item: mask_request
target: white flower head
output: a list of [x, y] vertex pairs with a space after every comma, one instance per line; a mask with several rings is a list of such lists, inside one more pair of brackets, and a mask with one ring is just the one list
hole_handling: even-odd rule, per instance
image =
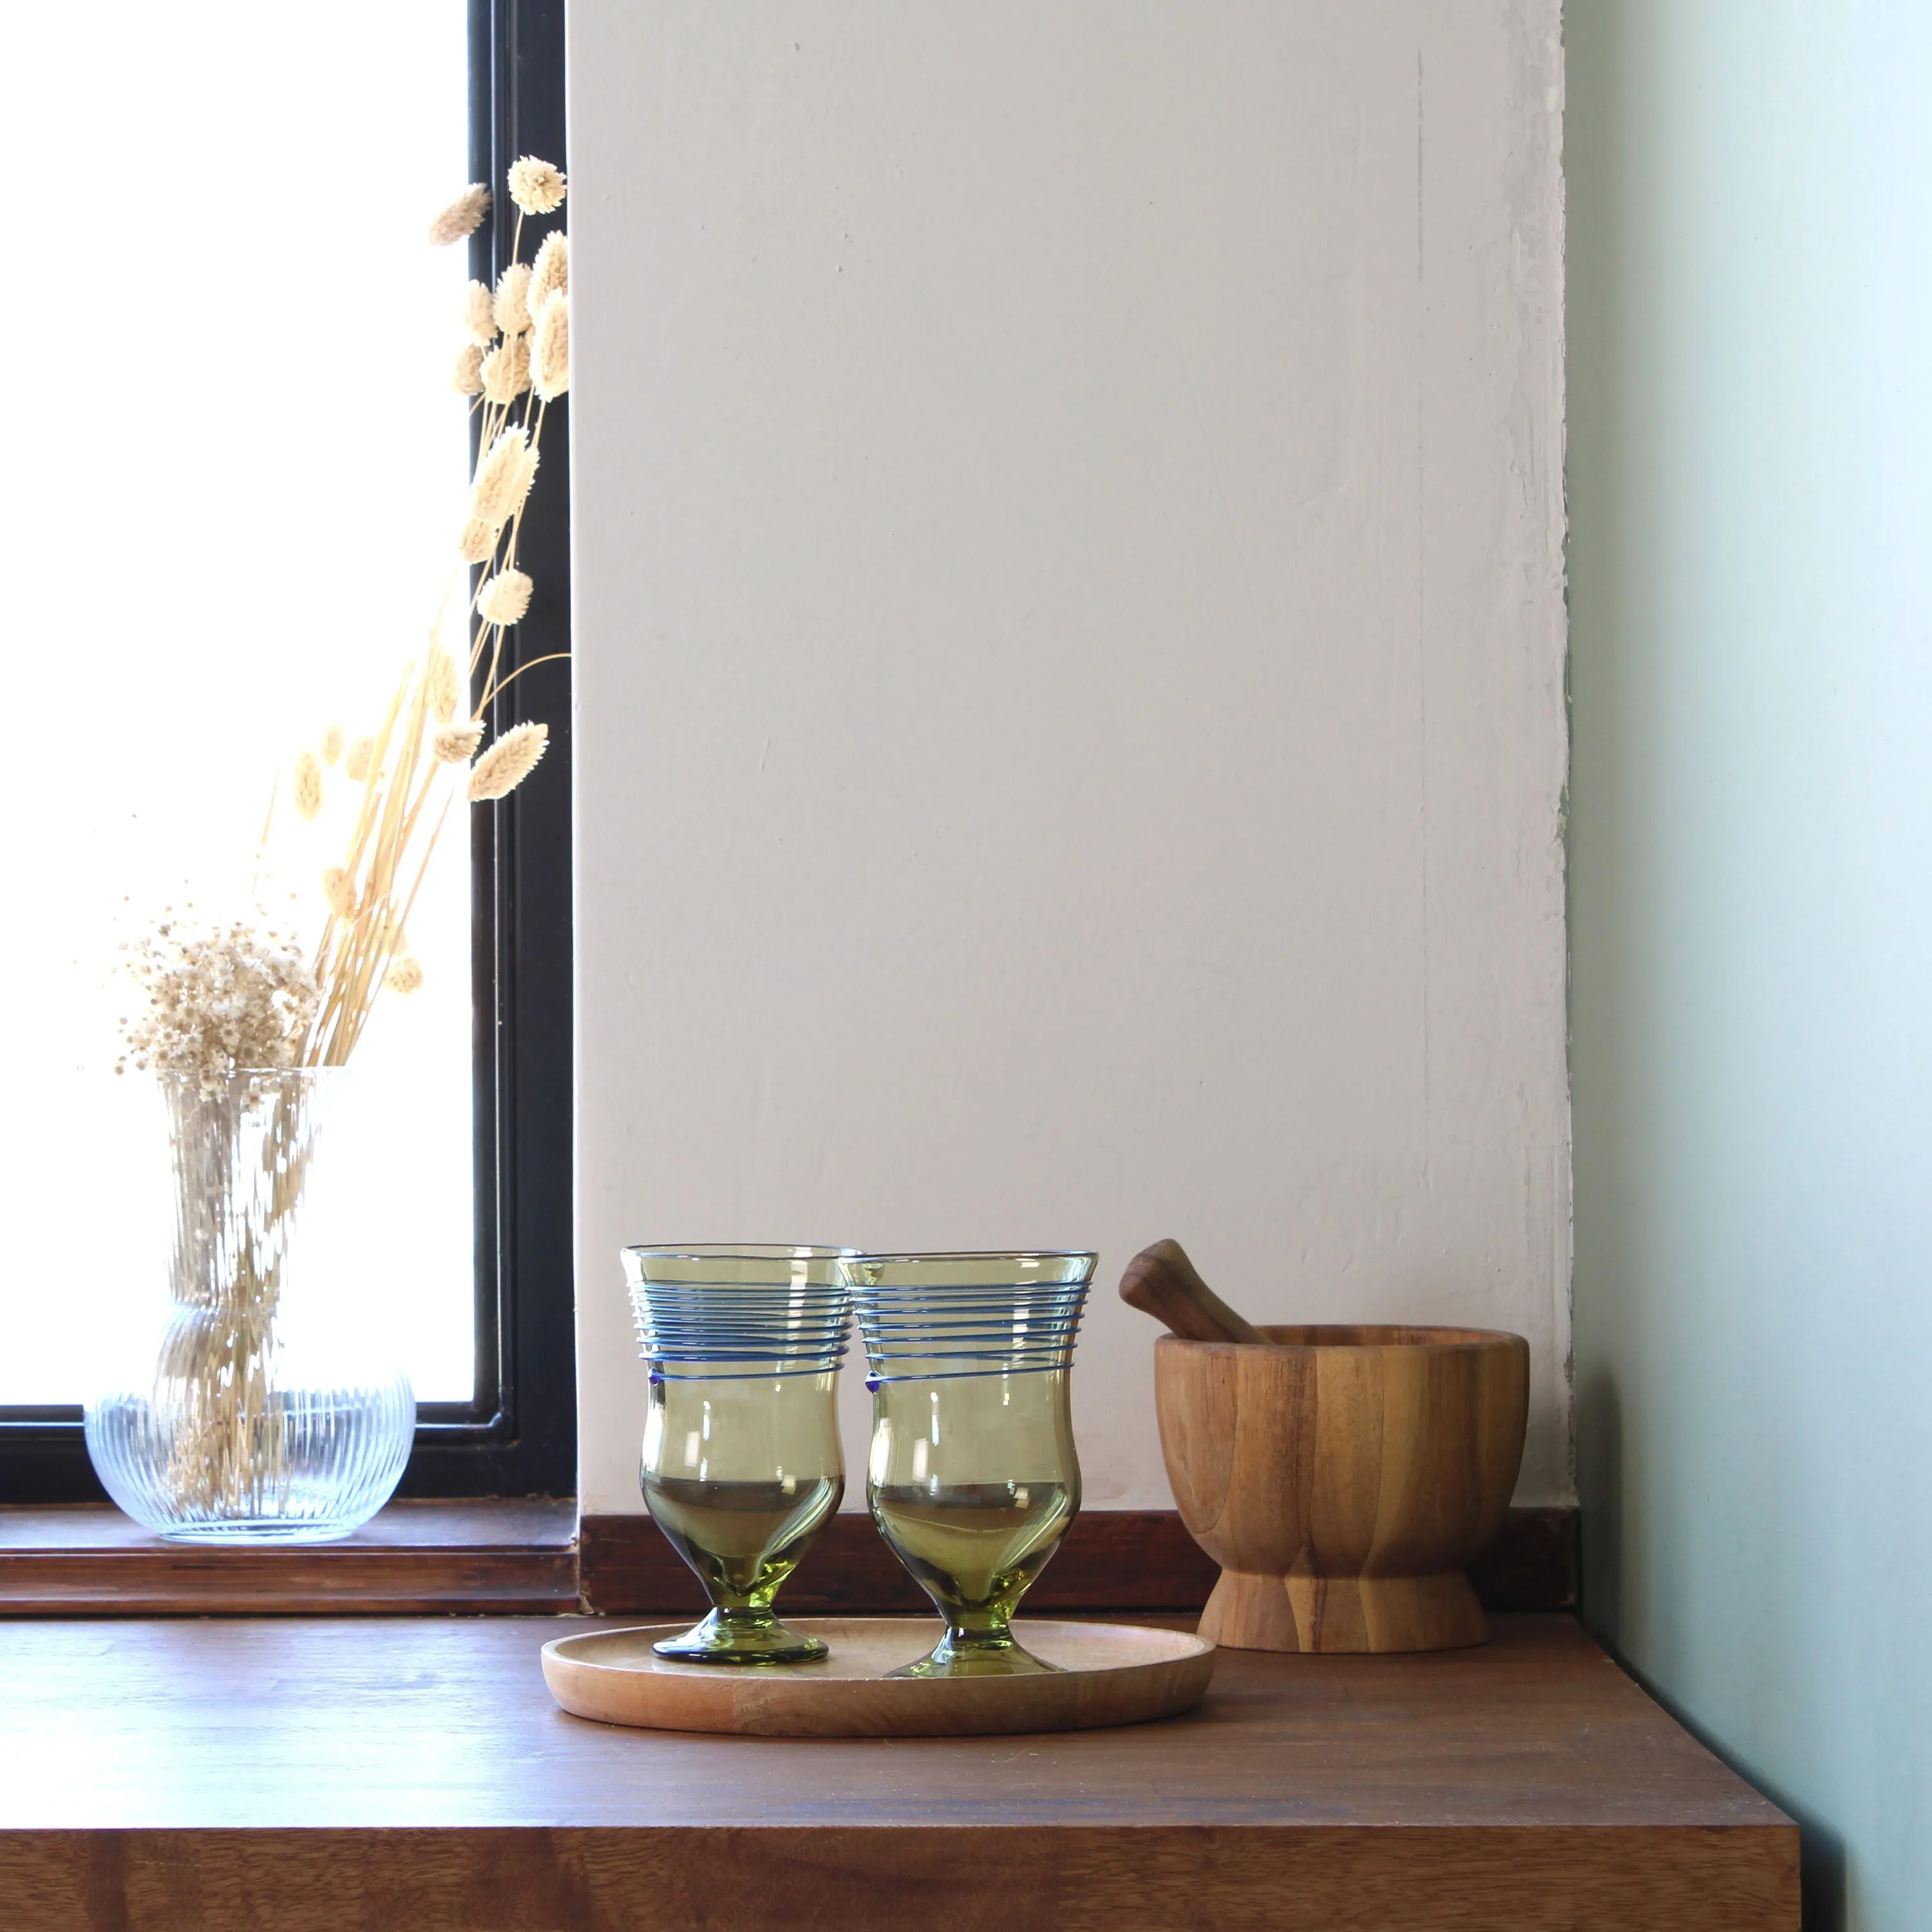
[[562, 206], [568, 191], [566, 176], [554, 164], [534, 157], [524, 156], [512, 164], [508, 172], [508, 187], [513, 202], [526, 216], [539, 216], [550, 214]]
[[447, 246], [474, 232], [488, 212], [491, 196], [486, 184], [472, 184], [439, 213], [430, 226], [428, 239], [431, 246]]
[[505, 406], [530, 386], [531, 344], [526, 334], [506, 338], [484, 353], [478, 372], [482, 389], [488, 401]]
[[547, 236], [538, 248], [532, 266], [526, 304], [532, 317], [540, 313], [544, 301], [551, 292], [568, 290], [568, 244], [566, 232], [559, 230]]
[[300, 753], [295, 763], [292, 783], [293, 800], [297, 813], [304, 821], [311, 821], [319, 814], [324, 801], [321, 763], [313, 752], [305, 750]]
[[547, 744], [548, 726], [542, 722], [527, 722], [512, 728], [497, 739], [471, 768], [467, 795], [472, 802], [500, 800], [520, 784], [542, 758]]
[[533, 275], [530, 266], [514, 262], [506, 268], [499, 280], [494, 298], [493, 314], [498, 328], [507, 337], [527, 332], [532, 324], [527, 298]]
[[447, 764], [465, 763], [474, 756], [482, 740], [484, 727], [481, 722], [461, 724], [448, 724], [439, 727], [430, 738], [433, 755], [437, 761]]
[[486, 348], [495, 338], [494, 300], [491, 290], [482, 282], [472, 279], [466, 284], [460, 306], [460, 324], [466, 341]]
[[499, 528], [517, 514], [526, 496], [534, 476], [537, 452], [530, 445], [525, 431], [518, 425], [504, 430], [478, 461], [472, 489], [470, 517]]
[[520, 622], [529, 608], [533, 588], [532, 580], [525, 572], [513, 567], [491, 577], [483, 584], [477, 598], [477, 610], [486, 621], [505, 627]]
[[570, 383], [569, 297], [564, 291], [553, 291], [545, 299], [536, 320], [532, 357], [532, 380], [538, 397], [546, 402], [566, 394]]

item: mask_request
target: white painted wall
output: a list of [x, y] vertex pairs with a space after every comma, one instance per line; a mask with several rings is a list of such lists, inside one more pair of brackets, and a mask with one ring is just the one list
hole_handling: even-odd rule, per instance
[[772, 1238], [909, 1246], [1096, 1244], [1102, 1272], [1074, 1382], [1089, 1505], [1166, 1506], [1150, 1404], [1151, 1326], [1112, 1294], [1133, 1250], [1171, 1234], [1256, 1318], [1422, 1318], [1511, 1328], [1534, 1344], [1533, 1423], [1520, 1498], [1568, 1498], [1568, 1162], [1563, 1033], [1559, 58], [1556, 0], [985, 1], [939, 8], [857, 0], [575, 0], [572, 12], [580, 908], [579, 1292], [584, 1507], [632, 1510], [643, 1391], [616, 1259], [626, 1240]]

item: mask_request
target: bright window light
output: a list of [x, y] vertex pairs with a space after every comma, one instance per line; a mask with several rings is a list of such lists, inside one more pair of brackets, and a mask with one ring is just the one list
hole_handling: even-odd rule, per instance
[[[318, 933], [323, 851], [314, 838], [284, 836], [269, 871], [251, 881], [253, 850], [275, 777], [334, 720], [354, 735], [376, 728], [403, 661], [421, 646], [445, 590], [465, 483], [466, 413], [450, 381], [467, 250], [426, 246], [429, 219], [466, 179], [466, 20], [461, 0], [334, 0], [326, 8], [190, 0], [185, 4], [14, 9], [6, 27], [9, 106], [0, 134], [16, 209], [4, 268], [16, 349], [7, 414], [8, 851], [0, 986], [11, 1018], [0, 1126], [0, 1405], [81, 1401], [110, 1337], [158, 1319], [166, 1298], [165, 1149], [144, 1139], [143, 1076], [111, 1071], [134, 990], [114, 974], [117, 944], [164, 904], [219, 916], [262, 903]], [[328, 1154], [359, 1172], [369, 1211], [362, 1244], [422, 1400], [467, 1400], [473, 1388], [472, 1035], [468, 826], [457, 812], [409, 926], [427, 983], [409, 1000], [386, 996], [356, 1058], [362, 1094]], [[284, 778], [278, 832], [297, 832]]]

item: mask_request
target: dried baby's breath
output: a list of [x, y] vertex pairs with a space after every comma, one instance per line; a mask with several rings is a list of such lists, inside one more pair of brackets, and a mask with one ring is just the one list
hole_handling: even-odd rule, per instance
[[527, 298], [532, 281], [532, 268], [527, 264], [514, 262], [505, 268], [497, 283], [492, 310], [497, 328], [507, 337], [530, 330], [532, 319]]
[[206, 1094], [220, 1091], [238, 1070], [284, 1069], [296, 1064], [302, 1043], [320, 1004], [316, 982], [293, 937], [238, 921], [209, 932], [191, 930], [171, 916], [131, 948], [126, 969], [143, 992], [145, 1010], [137, 1018], [122, 1023], [124, 1060], [143, 1070], [195, 1081]]
[[419, 990], [423, 984], [424, 977], [423, 969], [418, 962], [412, 957], [401, 957], [394, 960], [388, 968], [384, 982], [390, 990], [403, 995], [411, 994]]
[[479, 374], [484, 395], [490, 401], [502, 406], [530, 387], [531, 345], [526, 335], [510, 336], [483, 355]]
[[546, 401], [554, 400], [568, 392], [570, 378], [569, 341], [569, 298], [566, 292], [553, 291], [545, 299], [536, 320], [532, 354], [532, 380], [537, 396]]
[[446, 246], [473, 232], [488, 212], [490, 197], [486, 184], [472, 184], [437, 214], [429, 227], [428, 239], [431, 246]]
[[319, 814], [324, 801], [321, 764], [314, 753], [306, 750], [299, 754], [294, 765], [292, 790], [295, 808], [303, 820], [311, 821]]
[[332, 914], [345, 921], [355, 916], [356, 896], [353, 878], [347, 868], [337, 865], [326, 868], [320, 876], [323, 894]]
[[484, 353], [482, 348], [472, 341], [465, 344], [459, 349], [452, 383], [458, 393], [470, 396], [482, 393], [484, 386], [482, 371]]
[[494, 553], [499, 533], [498, 526], [472, 518], [466, 519], [459, 534], [458, 548], [459, 556], [464, 562], [473, 565], [487, 562]]
[[484, 727], [479, 722], [462, 724], [448, 724], [437, 728], [430, 738], [433, 754], [438, 761], [448, 764], [466, 762], [475, 755], [482, 737]]
[[567, 290], [568, 284], [568, 247], [567, 235], [561, 230], [548, 235], [538, 248], [533, 262], [526, 304], [532, 318], [540, 313], [545, 299], [551, 292]]
[[526, 722], [502, 734], [471, 769], [467, 795], [472, 802], [502, 799], [516, 788], [538, 763], [547, 746], [548, 726], [542, 722]]
[[473, 278], [466, 284], [461, 298], [460, 324], [466, 340], [481, 346], [487, 346], [494, 338], [496, 332], [494, 316], [494, 297], [488, 286]]
[[487, 580], [478, 594], [476, 604], [479, 613], [489, 622], [506, 626], [518, 623], [528, 610], [533, 587], [532, 580], [526, 573], [513, 566]]
[[363, 783], [368, 777], [374, 754], [374, 740], [367, 736], [356, 739], [348, 747], [344, 761], [344, 774], [352, 783]]
[[513, 163], [508, 172], [508, 187], [513, 202], [526, 216], [539, 216], [552, 213], [563, 203], [568, 190], [565, 176], [550, 162], [526, 155]]
[[321, 744], [321, 756], [325, 764], [333, 766], [341, 755], [344, 740], [344, 728], [339, 723], [332, 722], [323, 731]]

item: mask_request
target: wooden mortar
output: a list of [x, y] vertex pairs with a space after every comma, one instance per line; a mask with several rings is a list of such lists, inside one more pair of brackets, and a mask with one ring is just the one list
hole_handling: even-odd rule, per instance
[[1446, 1649], [1485, 1642], [1487, 1626], [1464, 1568], [1500, 1530], [1519, 1471], [1528, 1411], [1528, 1348], [1522, 1337], [1492, 1330], [1418, 1327], [1267, 1326], [1255, 1343], [1162, 1337], [1155, 1345], [1159, 1428], [1168, 1478], [1186, 1527], [1223, 1570], [1198, 1624], [1199, 1635], [1222, 1646], [1287, 1652], [1384, 1652]]

